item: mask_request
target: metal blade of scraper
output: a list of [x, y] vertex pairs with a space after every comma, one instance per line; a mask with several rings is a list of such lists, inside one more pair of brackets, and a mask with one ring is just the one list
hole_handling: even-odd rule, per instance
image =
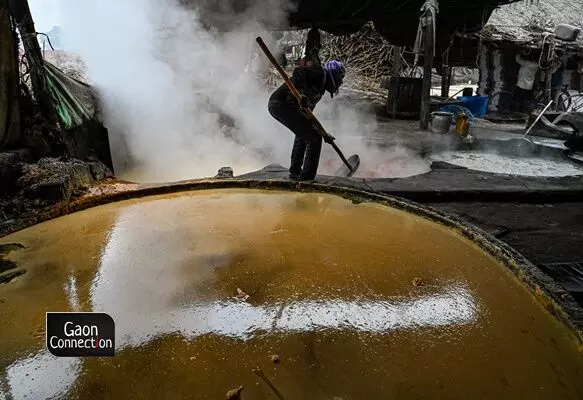
[[359, 167], [360, 165], [360, 157], [356, 154], [351, 156], [347, 159], [348, 163], [351, 167], [352, 168], [348, 168], [348, 166], [344, 164], [336, 171], [335, 176], [348, 177], [352, 177]]

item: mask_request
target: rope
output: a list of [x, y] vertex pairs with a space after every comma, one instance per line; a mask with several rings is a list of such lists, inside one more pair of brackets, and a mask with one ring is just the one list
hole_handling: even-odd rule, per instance
[[34, 35], [42, 35], [46, 37], [49, 45], [52, 50], [55, 51], [55, 50], [51, 42], [50, 38], [47, 34], [39, 32], [35, 32]]

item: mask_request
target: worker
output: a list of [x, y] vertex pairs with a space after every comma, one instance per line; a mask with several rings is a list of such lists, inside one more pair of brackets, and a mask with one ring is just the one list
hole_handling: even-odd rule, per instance
[[[308, 34], [305, 53], [305, 57], [300, 61], [300, 65], [294, 69], [291, 79], [293, 84], [302, 96], [301, 102], [297, 101], [287, 86], [283, 84], [271, 95], [268, 105], [268, 110], [274, 118], [293, 132], [295, 136], [291, 157], [291, 161], [289, 171], [291, 180], [314, 180], [318, 169], [323, 137], [314, 124], [312, 120], [303, 110], [308, 108], [311, 112], [327, 91], [333, 99], [343, 82], [345, 71], [343, 64], [336, 60], [328, 61], [323, 68], [320, 63], [319, 52], [321, 47], [320, 34], [317, 29], [311, 29]], [[335, 138], [325, 133], [324, 141], [331, 143]]]
[[534, 85], [535, 77], [539, 67], [538, 63], [528, 58], [525, 52], [522, 55], [517, 53], [516, 61], [520, 66], [518, 76], [518, 80], [514, 92], [512, 100], [512, 111], [522, 112], [525, 110], [526, 104], [531, 97], [532, 90]]
[[[271, 95], [268, 105], [268, 110], [274, 118], [293, 132], [295, 136], [291, 157], [291, 162], [289, 170], [290, 178], [296, 180], [313, 180], [317, 173], [323, 138], [317, 129], [312, 120], [302, 109], [308, 109], [312, 111], [327, 91], [333, 99], [343, 82], [345, 71], [343, 64], [335, 59], [326, 63], [324, 67], [319, 65], [305, 66], [299, 66], [294, 69], [291, 79], [293, 84], [302, 96], [301, 102], [298, 102], [286, 85], [282, 85]], [[324, 140], [330, 144], [335, 138], [326, 133]]]

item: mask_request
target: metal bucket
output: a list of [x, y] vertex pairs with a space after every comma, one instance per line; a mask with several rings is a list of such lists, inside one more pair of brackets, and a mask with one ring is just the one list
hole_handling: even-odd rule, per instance
[[447, 134], [449, 131], [453, 116], [453, 113], [445, 112], [432, 112], [432, 118], [431, 131], [435, 133]]

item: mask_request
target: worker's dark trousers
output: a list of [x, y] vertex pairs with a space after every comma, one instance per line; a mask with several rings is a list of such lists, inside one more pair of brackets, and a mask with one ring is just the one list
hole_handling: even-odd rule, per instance
[[319, 164], [322, 145], [322, 138], [314, 126], [311, 120], [297, 109], [288, 104], [274, 102], [269, 104], [268, 108], [271, 115], [295, 134], [295, 138], [292, 151], [289, 171], [291, 179], [312, 180], [315, 178]]
[[523, 89], [517, 86], [514, 91], [512, 98], [510, 110], [517, 112], [524, 112], [527, 104], [530, 98], [531, 91]]

